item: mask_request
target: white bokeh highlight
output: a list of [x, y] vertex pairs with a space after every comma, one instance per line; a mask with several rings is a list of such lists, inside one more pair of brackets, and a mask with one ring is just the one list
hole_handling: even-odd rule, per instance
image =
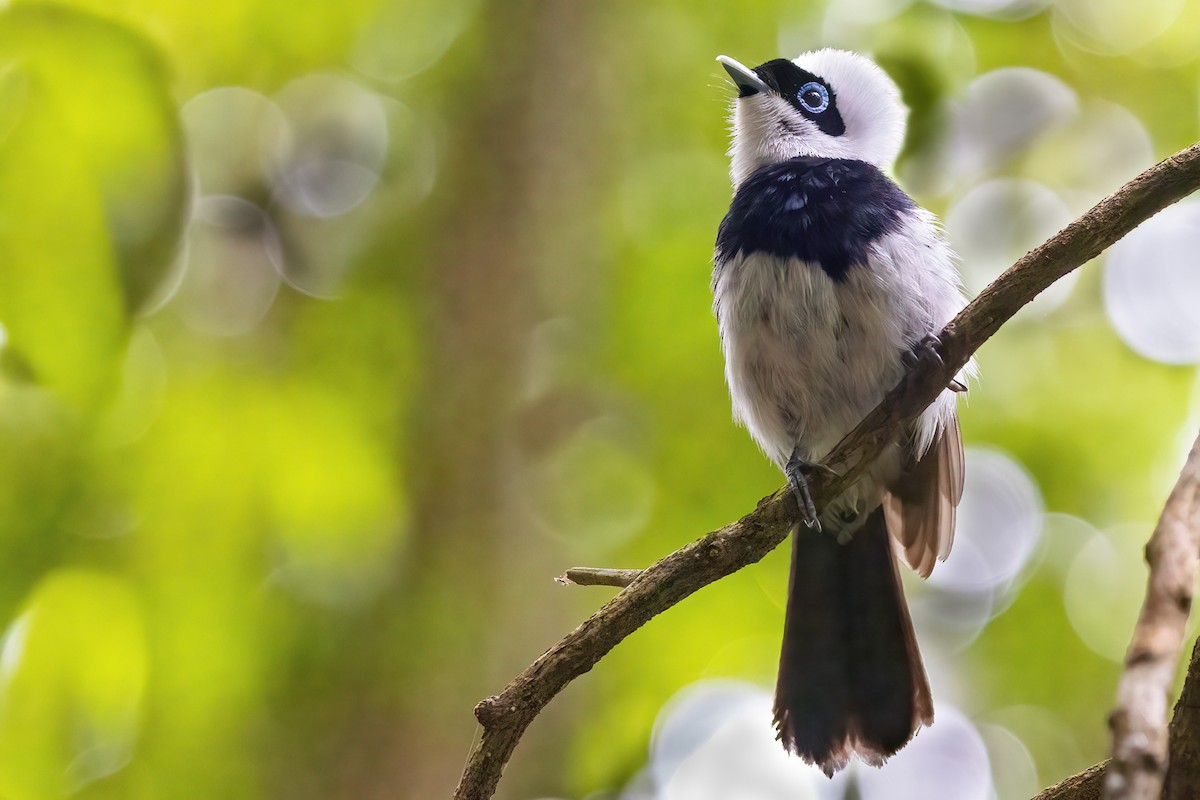
[[311, 216], [323, 218], [344, 214], [360, 204], [378, 184], [389, 146], [389, 129], [385, 105], [378, 95], [355, 81], [332, 73], [314, 73], [289, 82], [276, 96], [275, 100], [290, 124], [289, 136], [273, 148], [277, 198], [294, 210]]
[[527, 486], [522, 496], [530, 498], [529, 514], [539, 532], [558, 541], [577, 558], [601, 558], [617, 547], [629, 541], [647, 525], [653, 512], [657, 491], [653, 474], [637, 450], [629, 444], [634, 438], [615, 417], [600, 417], [582, 424], [573, 434], [528, 467], [523, 476]]
[[1104, 305], [1113, 327], [1129, 347], [1146, 358], [1169, 364], [1200, 364], [1200, 203], [1187, 202], [1170, 207], [1144, 223], [1112, 247], [1105, 264], [1103, 279]]
[[734, 681], [703, 681], [687, 687], [666, 704], [660, 714], [651, 745], [651, 761], [648, 769], [653, 779], [654, 800], [838, 800], [843, 794], [847, 773], [841, 773], [831, 782], [817, 769], [786, 753], [775, 737], [769, 692], [753, 685]]
[[1156, 163], [1154, 149], [1149, 132], [1139, 118], [1123, 106], [1097, 98], [1088, 98], [1082, 105], [1079, 114], [1037, 140], [1036, 145], [1024, 162], [1025, 174], [1037, 176], [1038, 180], [1069, 195], [1073, 209], [1077, 215], [1142, 171]]
[[376, 18], [369, 24], [362, 27], [348, 57], [350, 64], [357, 70], [373, 78], [388, 82], [400, 81], [418, 74], [439, 61], [475, 16], [480, 6], [480, 0], [391, 0], [380, 4]]
[[860, 764], [854, 765], [860, 800], [928, 800], [932, 798], [953, 798], [957, 800], [989, 800], [993, 797], [990, 758], [982, 737], [971, 721], [953, 706], [943, 702], [936, 705], [936, 722], [931, 727], [920, 730], [915, 738], [880, 769], [865, 768]]
[[1015, 595], [1015, 586], [1039, 551], [1045, 517], [1041, 493], [1034, 479], [1020, 463], [1001, 451], [976, 448], [967, 449], [964, 495], [958, 509], [955, 539], [949, 559], [936, 565], [928, 581], [917, 582], [908, 593], [910, 610], [918, 635], [937, 642], [941, 653], [958, 653], [970, 646], [993, 618], [1004, 610]]
[[[1047, 186], [1031, 180], [1004, 178], [987, 181], [974, 187], [950, 207], [945, 219], [945, 229], [950, 242], [960, 257], [960, 268], [968, 295], [975, 296], [1027, 252], [1049, 238], [1075, 217], [1066, 202]], [[1058, 307], [1069, 295], [1079, 275], [1073, 272], [1044, 291], [1021, 311], [1022, 315], [1043, 315]]]
[[1038, 776], [1036, 764], [1028, 745], [1009, 729], [1000, 725], [987, 723], [978, 725], [978, 730], [986, 745], [992, 766], [992, 774], [996, 800], [1026, 800], [1036, 795], [1041, 786]]
[[937, 564], [927, 583], [937, 589], [958, 593], [984, 592], [1007, 589], [1021, 572], [1034, 553], [1042, 535], [1043, 503], [1038, 486], [1028, 471], [1011, 456], [996, 450], [969, 448], [966, 453], [966, 477], [963, 497], [958, 509], [956, 533], [952, 553], [946, 562]]
[[964, 179], [994, 170], [1016, 155], [1024, 151], [1039, 137], [1066, 123], [1078, 113], [1078, 101], [1075, 92], [1058, 78], [1032, 68], [1010, 67], [988, 72], [970, 83], [954, 113], [952, 172]]
[[259, 207], [241, 198], [230, 196], [210, 196], [198, 200], [187, 234], [186, 256], [181, 285], [171, 300], [171, 306], [187, 325], [198, 332], [221, 336], [237, 336], [251, 331], [268, 312], [278, 291], [280, 266], [282, 258], [279, 241], [272, 222]]
[[276, 103], [258, 92], [242, 87], [231, 86], [212, 89], [193, 96], [182, 108], [180, 114], [199, 195], [248, 195], [259, 191], [271, 182], [270, 169], [271, 153], [274, 148], [289, 146], [291, 136], [289, 123]]
[[1122, 663], [1145, 591], [1146, 571], [1142, 550], [1153, 523], [1131, 525], [1097, 533], [1084, 543], [1073, 559], [1067, 572], [1063, 594], [1068, 620], [1079, 637], [1094, 652], [1114, 662]]
[[1054, 5], [1053, 18], [1053, 29], [1060, 43], [1089, 52], [1109, 56], [1128, 53], [1146, 45], [1169, 30], [1184, 8], [1185, 0], [1153, 0], [1139, 3], [1126, 0], [1057, 0]]
[[935, 4], [954, 11], [988, 17], [995, 17], [1005, 19], [1020, 19], [1036, 14], [1050, 4], [1052, 0], [930, 0]]
[[[991, 756], [978, 729], [962, 712], [945, 702], [938, 702], [936, 724], [923, 730], [902, 750], [881, 768], [867, 767], [856, 761], [829, 780], [817, 769], [786, 753], [776, 739], [772, 720], [770, 692], [756, 686], [734, 681], [701, 681], [684, 689], [664, 706], [655, 727], [649, 764], [620, 795], [621, 800], [843, 800], [851, 795], [863, 800], [911, 800], [945, 796], [963, 800], [993, 800]], [[1005, 764], [1020, 764], [1020, 743], [1006, 742]]]

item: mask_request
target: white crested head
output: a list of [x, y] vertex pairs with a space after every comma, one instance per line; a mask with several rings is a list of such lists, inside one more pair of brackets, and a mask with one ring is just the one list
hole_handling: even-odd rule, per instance
[[732, 177], [735, 187], [761, 166], [803, 155], [861, 160], [885, 169], [894, 161], [903, 143], [907, 112], [896, 85], [882, 69], [865, 57], [847, 51], [824, 49], [802, 54], [793, 60], [775, 59], [751, 70], [726, 56], [719, 57], [740, 91], [732, 109], [733, 137], [730, 149]]

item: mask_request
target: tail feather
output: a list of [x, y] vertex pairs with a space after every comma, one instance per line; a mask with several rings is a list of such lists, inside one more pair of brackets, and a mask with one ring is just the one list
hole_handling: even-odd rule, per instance
[[775, 705], [775, 721], [784, 747], [831, 774], [845, 766], [853, 754], [877, 766], [907, 743], [920, 725], [933, 723], [932, 699], [881, 511], [877, 508], [845, 545], [838, 544], [836, 535], [800, 527], [794, 534], [789, 596]]
[[902, 549], [909, 565], [923, 577], [930, 576], [937, 560], [946, 560], [953, 543], [956, 509], [962, 497], [964, 485], [964, 453], [957, 416], [950, 416], [942, 429], [934, 438], [928, 451], [919, 456], [915, 451], [909, 450], [900, 473], [888, 487], [883, 504], [888, 531]]
[[845, 747], [850, 720], [851, 670], [843, 615], [838, 612], [841, 606], [840, 549], [833, 537], [800, 526], [793, 534], [792, 562], [783, 642], [775, 703], [775, 722], [785, 748], [812, 763], [835, 764], [834, 770], [843, 767], [850, 756]]

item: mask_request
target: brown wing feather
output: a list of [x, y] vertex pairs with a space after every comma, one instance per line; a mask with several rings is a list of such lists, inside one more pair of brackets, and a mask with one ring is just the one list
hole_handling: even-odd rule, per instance
[[938, 558], [944, 560], [949, 553], [953, 542], [956, 508], [962, 496], [964, 477], [964, 456], [958, 421], [955, 415], [934, 440], [927, 452], [918, 460], [910, 456], [900, 475], [890, 486], [883, 503], [887, 529], [909, 565], [923, 577], [930, 575]]

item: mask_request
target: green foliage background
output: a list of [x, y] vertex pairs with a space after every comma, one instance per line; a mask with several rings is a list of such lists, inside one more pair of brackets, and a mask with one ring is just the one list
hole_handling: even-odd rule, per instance
[[[781, 481], [730, 420], [707, 281], [712, 241], [730, 194], [724, 158], [728, 90], [712, 57], [725, 52], [751, 63], [829, 43], [872, 51], [901, 83], [914, 120], [900, 175], [923, 203], [941, 214], [961, 189], [940, 189], [922, 160], [943, 147], [944, 109], [978, 74], [1023, 65], [1058, 76], [1082, 98], [1119, 102], [1141, 119], [1160, 158], [1198, 138], [1196, 53], [1200, 53], [1200, 3], [1188, 1], [1170, 28], [1133, 52], [1102, 56], [1064, 40], [1052, 10], [1006, 20], [956, 13], [918, 1], [849, 33], [830, 30], [825, 3], [420, 0], [11, 3], [0, 12], [0, 524], [0, 798], [434, 798], [450, 794], [474, 731], [471, 708], [598, 605], [608, 590], [565, 589], [549, 580], [569, 565], [638, 566], [743, 513]], [[1135, 549], [1148, 532], [1198, 417], [1196, 368], [1152, 363], [1125, 347], [1102, 314], [1098, 265], [1090, 265], [1065, 304], [1047, 316], [1014, 321], [979, 355], [983, 376], [962, 415], [967, 443], [1007, 451], [1034, 475], [1049, 513], [1080, 517]], [[770, 686], [781, 628], [787, 554], [781, 550], [655, 620], [564, 694], [528, 734], [501, 788], [504, 798], [608, 796], [642, 767], [657, 711], [677, 690], [702, 677], [735, 677]], [[1086, 647], [1063, 611], [1063, 572], [1080, 541], [1051, 528], [1011, 605], [947, 662], [960, 689], [954, 701], [975, 719], [1006, 724], [1027, 744], [1044, 784], [1100, 759], [1117, 664]], [[311, 219], [281, 204], [253, 131], [231, 117], [212, 144], [190, 134], [179, 110], [202, 91], [236, 85], [272, 98], [310, 72], [365, 87], [386, 111], [390, 135], [376, 190], [344, 216]], [[168, 291], [206, 245], [193, 218], [210, 194], [237, 195], [257, 205], [288, 263], [337, 266], [328, 299], [281, 285], [260, 321], [236, 335], [210, 335], [189, 324], [189, 294]], [[1068, 137], [1010, 156], [988, 174], [1035, 177], [1062, 191], [1081, 188], [1048, 167], [1074, 147]], [[1137, 3], [1143, 14], [1173, 13], [1177, 3]], [[1136, 597], [1112, 625], [1129, 626]]]

